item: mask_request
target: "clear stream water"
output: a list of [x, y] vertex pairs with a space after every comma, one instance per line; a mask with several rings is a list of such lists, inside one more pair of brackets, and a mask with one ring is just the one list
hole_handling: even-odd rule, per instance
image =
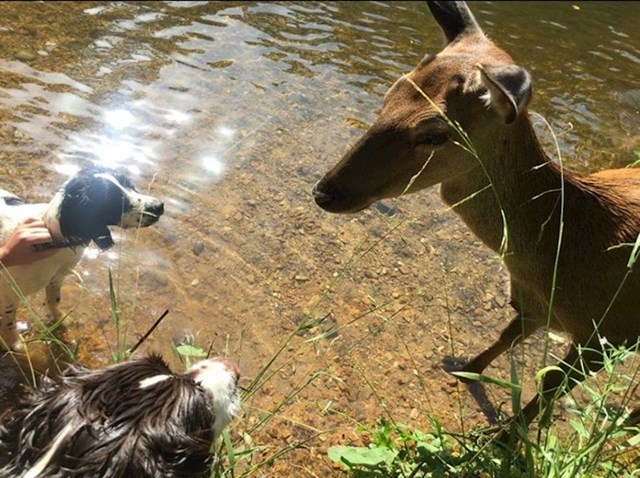
[[[165, 309], [170, 312], [140, 351], [158, 351], [179, 365], [171, 343], [188, 336], [201, 348], [232, 356], [240, 364], [246, 385], [284, 345], [265, 383], [246, 405], [241, 430], [281, 402], [292, 390], [304, 389], [279, 412], [275, 421], [255, 432], [257, 441], [272, 447], [325, 432], [311, 447], [315, 471], [326, 465], [318, 449], [351, 439], [355, 421], [370, 423], [382, 413], [381, 400], [396, 420], [426, 425], [430, 413], [452, 427], [485, 420], [476, 403], [441, 368], [444, 355], [469, 356], [484, 349], [510, 317], [505, 274], [497, 258], [484, 249], [439, 201], [436, 189], [385, 203], [355, 216], [332, 216], [315, 207], [310, 194], [312, 186], [374, 119], [386, 89], [427, 52], [438, 52], [444, 39], [423, 2], [2, 2], [0, 8], [0, 186], [33, 201], [47, 201], [61, 184], [80, 167], [95, 163], [126, 169], [138, 188], [165, 200], [167, 212], [153, 228], [118, 235], [117, 246], [105, 254], [89, 249], [76, 274], [65, 282], [62, 308], [70, 312], [63, 338], [77, 345], [80, 363], [96, 366], [109, 363], [118, 343], [109, 305], [108, 270], [112, 271], [121, 319], [120, 342], [130, 346]], [[640, 2], [475, 2], [470, 6], [488, 34], [533, 75], [535, 85], [531, 109], [545, 117], [556, 131], [567, 166], [582, 171], [626, 166], [638, 158], [640, 147]], [[3, 374], [5, 397], [10, 399], [12, 379], [19, 375], [8, 368]], [[490, 372], [506, 374], [506, 358], [500, 358]], [[306, 317], [315, 320], [309, 328], [295, 332]], [[550, 145], [548, 132], [537, 122], [545, 143]], [[394, 217], [378, 212], [393, 208]]]

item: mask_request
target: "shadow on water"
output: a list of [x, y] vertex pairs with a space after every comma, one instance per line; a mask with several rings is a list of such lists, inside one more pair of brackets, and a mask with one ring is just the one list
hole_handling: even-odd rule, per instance
[[[64, 339], [78, 345], [78, 360], [96, 367], [110, 362], [117, 340], [109, 306], [108, 269], [113, 273], [125, 344], [133, 345], [165, 309], [170, 313], [139, 352], [155, 350], [173, 358], [172, 343], [190, 335], [200, 347], [237, 359], [247, 380], [255, 375], [305, 319], [319, 323], [295, 336], [277, 362], [276, 372], [245, 407], [247, 424], [265, 410], [272, 410], [300, 381], [318, 371], [326, 372], [288, 404], [255, 440], [273, 448], [324, 432], [323, 440], [312, 444], [313, 470], [331, 472], [322, 457], [328, 443], [361, 441], [353, 430], [354, 422], [370, 423], [386, 409], [396, 420], [426, 427], [432, 414], [454, 429], [461, 421], [486, 422], [481, 409], [440, 365], [443, 355], [473, 355], [494, 337], [510, 315], [506, 275], [498, 259], [484, 249], [440, 202], [435, 190], [384, 203], [354, 216], [334, 216], [321, 212], [311, 200], [311, 187], [373, 120], [387, 88], [427, 52], [439, 51], [443, 37], [422, 3], [416, 2], [170, 2], [6, 2], [0, 5], [0, 186], [33, 201], [47, 201], [67, 177], [91, 162], [127, 169], [139, 189], [164, 199], [167, 211], [159, 223], [149, 229], [117, 235], [114, 250], [100, 254], [91, 249], [63, 288], [62, 307], [71, 310]], [[488, 33], [534, 76], [533, 108], [552, 122], [568, 165], [583, 171], [630, 164], [638, 157], [640, 55], [637, 22], [640, 5], [632, 3], [477, 2], [471, 6]], [[309, 460], [307, 452], [273, 465], [305, 467]], [[535, 365], [538, 350], [530, 344], [521, 355]], [[491, 403], [508, 400], [502, 393], [488, 391]], [[507, 372], [506, 358], [489, 371], [498, 374]]]

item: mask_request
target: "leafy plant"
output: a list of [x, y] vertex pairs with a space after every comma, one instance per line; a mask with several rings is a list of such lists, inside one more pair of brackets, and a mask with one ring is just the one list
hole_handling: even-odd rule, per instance
[[[589, 476], [606, 478], [638, 476], [640, 429], [627, 423], [628, 415], [625, 411], [638, 378], [640, 368], [636, 367], [631, 373], [621, 370], [624, 361], [637, 349], [637, 345], [630, 347], [613, 347], [602, 338], [605, 384], [596, 387], [587, 380], [577, 385], [589, 398], [586, 407], [569, 407], [567, 421], [540, 421], [538, 429], [529, 432], [515, 420], [509, 426], [517, 438], [507, 445], [496, 442], [494, 432], [505, 431], [508, 435], [508, 429], [477, 430], [460, 434], [445, 431], [437, 420], [432, 419], [434, 431], [425, 433], [388, 420], [379, 420], [372, 430], [360, 425], [359, 431], [368, 431], [371, 437], [370, 443], [363, 447], [337, 446], [329, 448], [328, 459], [343, 466], [350, 476], [357, 478], [372, 478], [493, 477], [568, 478]], [[519, 395], [519, 388], [504, 381], [480, 375], [480, 381], [507, 388], [514, 395]], [[620, 404], [617, 408], [607, 405], [616, 399]]]

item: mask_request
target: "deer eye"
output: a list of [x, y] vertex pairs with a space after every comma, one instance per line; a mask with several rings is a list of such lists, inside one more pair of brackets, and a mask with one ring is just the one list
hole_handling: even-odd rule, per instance
[[413, 141], [415, 145], [426, 146], [436, 146], [441, 145], [448, 141], [450, 134], [450, 129], [443, 121], [438, 118], [431, 118], [417, 125], [413, 131]]
[[449, 134], [444, 132], [431, 132], [433, 133], [425, 134], [421, 135], [416, 138], [416, 143], [418, 144], [435, 146], [443, 144], [449, 139]]
[[440, 145], [444, 143], [448, 140], [449, 137], [447, 133], [439, 133], [435, 134], [429, 135], [424, 138], [423, 143], [433, 145]]

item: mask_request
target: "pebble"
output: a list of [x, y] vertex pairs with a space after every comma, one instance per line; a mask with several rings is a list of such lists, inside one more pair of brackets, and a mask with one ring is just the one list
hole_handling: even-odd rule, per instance
[[197, 242], [193, 242], [191, 248], [193, 253], [197, 256], [199, 256], [204, 251], [205, 247], [203, 243], [199, 241]]
[[456, 389], [459, 383], [457, 379], [454, 377], [450, 376], [445, 379], [445, 384], [448, 388], [452, 389]]
[[178, 236], [175, 232], [171, 231], [167, 231], [164, 235], [163, 238], [165, 245], [170, 246], [172, 246], [176, 244], [178, 240]]
[[35, 59], [36, 58], [36, 54], [28, 50], [20, 50], [14, 54], [15, 58], [21, 61], [30, 61]]

